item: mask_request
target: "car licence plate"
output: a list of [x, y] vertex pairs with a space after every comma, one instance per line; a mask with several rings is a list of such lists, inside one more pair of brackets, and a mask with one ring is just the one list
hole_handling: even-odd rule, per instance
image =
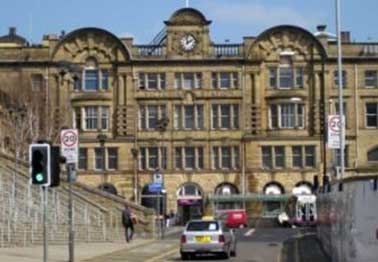
[[211, 241], [211, 237], [209, 236], [196, 236], [196, 238], [195, 236], [196, 242], [201, 243], [209, 243]]

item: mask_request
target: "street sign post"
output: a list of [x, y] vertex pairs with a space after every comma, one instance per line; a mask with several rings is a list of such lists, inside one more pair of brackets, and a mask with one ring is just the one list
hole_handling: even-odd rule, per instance
[[74, 242], [75, 234], [73, 226], [73, 207], [72, 186], [72, 182], [74, 182], [75, 168], [76, 163], [77, 165], [78, 159], [78, 148], [79, 138], [77, 129], [65, 129], [61, 131], [61, 148], [62, 156], [66, 157], [67, 170], [67, 174], [69, 185], [69, 245], [69, 262], [74, 262]]
[[328, 148], [331, 149], [340, 149], [340, 135], [342, 124], [345, 123], [345, 117], [340, 118], [340, 115], [329, 115], [328, 118], [328, 144]]
[[78, 161], [78, 141], [79, 143], [78, 130], [76, 129], [66, 129], [61, 131], [61, 137], [60, 135], [61, 141], [61, 149], [62, 157], [63, 155], [66, 159], [66, 163], [68, 164], [72, 163], [76, 164]]

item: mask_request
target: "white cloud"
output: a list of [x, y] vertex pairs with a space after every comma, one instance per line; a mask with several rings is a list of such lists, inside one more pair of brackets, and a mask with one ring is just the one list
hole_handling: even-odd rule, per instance
[[275, 25], [290, 24], [301, 26], [309, 29], [316, 24], [320, 20], [316, 18], [317, 14], [310, 14], [312, 15], [305, 14], [291, 7], [269, 3], [261, 3], [258, 1], [246, 1], [245, 3], [228, 1], [227, 3], [210, 0], [205, 0], [205, 3], [208, 10], [208, 16], [215, 20], [236, 23], [242, 25], [248, 25], [262, 27], [267, 27]]

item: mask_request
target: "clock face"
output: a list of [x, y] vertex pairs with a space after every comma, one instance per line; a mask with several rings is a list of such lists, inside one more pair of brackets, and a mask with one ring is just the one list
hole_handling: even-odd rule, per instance
[[192, 35], [188, 34], [187, 34], [183, 36], [180, 41], [181, 43], [182, 48], [186, 51], [192, 51], [195, 47], [197, 45], [197, 41], [196, 40]]

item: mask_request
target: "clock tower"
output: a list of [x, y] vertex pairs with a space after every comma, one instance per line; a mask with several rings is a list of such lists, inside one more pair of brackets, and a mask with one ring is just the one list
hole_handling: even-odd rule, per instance
[[164, 21], [167, 27], [167, 54], [169, 58], [176, 59], [174, 58], [181, 59], [185, 58], [196, 59], [203, 59], [210, 55], [210, 45], [209, 26], [212, 22], [207, 20], [203, 14], [197, 10], [192, 8], [184, 8], [175, 12], [168, 21]]

